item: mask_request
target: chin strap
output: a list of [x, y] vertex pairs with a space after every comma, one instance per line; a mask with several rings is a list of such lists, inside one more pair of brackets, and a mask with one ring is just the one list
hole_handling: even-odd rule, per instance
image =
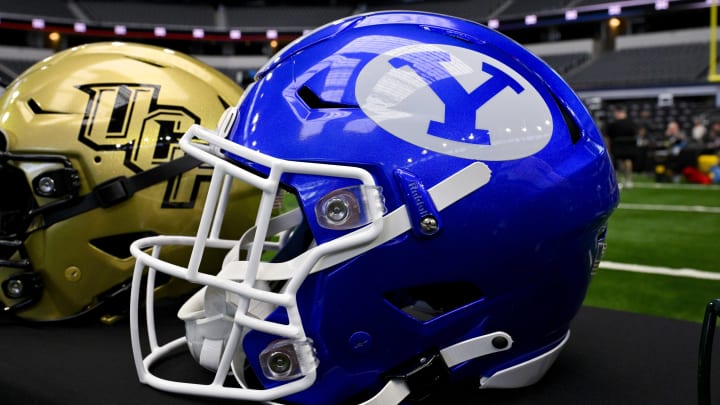
[[[372, 398], [358, 405], [397, 405], [405, 399], [421, 399], [428, 396], [437, 385], [449, 376], [451, 367], [476, 358], [510, 349], [513, 344], [512, 338], [506, 332], [495, 332], [457, 343], [441, 350], [433, 355], [421, 356], [417, 362], [415, 368], [410, 368], [408, 372], [391, 377], [383, 388]], [[530, 385], [538, 381], [547, 371], [569, 340], [569, 330], [562, 340], [555, 347], [539, 356], [495, 373], [489, 377], [482, 377], [480, 381], [480, 388], [516, 388]]]
[[134, 193], [154, 185], [171, 179], [181, 174], [200, 166], [202, 162], [188, 155], [184, 156], [135, 174], [129, 177], [124, 176], [116, 177], [98, 185], [88, 194], [75, 199], [64, 201], [51, 209], [44, 216], [44, 227], [48, 227], [54, 224], [99, 207], [106, 208], [113, 206], [127, 200], [132, 197]]
[[358, 405], [394, 405], [409, 397], [420, 399], [430, 394], [433, 388], [450, 374], [450, 368], [461, 363], [480, 357], [509, 349], [513, 343], [512, 338], [506, 332], [496, 332], [463, 341], [443, 349], [436, 353], [420, 357], [413, 365], [408, 366], [407, 371], [391, 377], [385, 386], [374, 397]]

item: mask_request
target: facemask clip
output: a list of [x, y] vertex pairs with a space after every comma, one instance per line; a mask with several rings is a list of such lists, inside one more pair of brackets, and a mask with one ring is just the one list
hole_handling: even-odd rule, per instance
[[259, 354], [260, 362], [264, 376], [270, 380], [279, 381], [285, 381], [294, 379], [308, 374], [315, 370], [319, 363], [311, 339], [298, 340], [288, 339], [274, 341], [265, 349]]
[[24, 272], [12, 276], [3, 281], [1, 286], [3, 293], [7, 298], [21, 300], [20, 302], [5, 308], [4, 311], [15, 311], [35, 303], [40, 297], [43, 287], [43, 283], [40, 274], [35, 272]]
[[339, 230], [346, 230], [355, 229], [368, 224], [383, 216], [387, 211], [381, 187], [364, 185], [359, 185], [342, 188], [329, 193], [320, 199], [316, 204], [315, 210], [319, 225], [326, 229]]
[[33, 179], [33, 189], [37, 195], [44, 197], [57, 198], [68, 196], [76, 196], [80, 187], [80, 179], [77, 171], [71, 167], [66, 167], [59, 169], [45, 172], [37, 176]]

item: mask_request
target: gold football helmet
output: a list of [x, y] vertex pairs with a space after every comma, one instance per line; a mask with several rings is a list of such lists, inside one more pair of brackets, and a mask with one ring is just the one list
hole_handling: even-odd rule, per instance
[[[239, 86], [216, 70], [186, 55], [168, 49], [129, 43], [97, 43], [65, 50], [35, 64], [10, 84], [0, 99], [0, 240], [0, 297], [5, 311], [30, 320], [60, 320], [96, 311], [108, 302], [127, 302], [115, 299], [128, 290], [134, 262], [129, 250], [130, 243], [139, 237], [157, 234], [193, 235], [199, 224], [211, 170], [183, 153], [176, 142], [192, 124], [209, 125], [216, 123], [228, 106], [235, 105], [243, 92]], [[224, 234], [238, 237], [253, 223], [255, 212], [242, 207], [257, 207], [258, 194], [241, 185], [234, 185], [228, 203], [231, 227], [223, 226]], [[180, 281], [170, 279], [157, 289], [163, 295], [188, 293]], [[190, 249], [167, 247], [160, 255], [174, 261], [189, 256]], [[221, 253], [201, 259], [211, 268], [220, 268]]]

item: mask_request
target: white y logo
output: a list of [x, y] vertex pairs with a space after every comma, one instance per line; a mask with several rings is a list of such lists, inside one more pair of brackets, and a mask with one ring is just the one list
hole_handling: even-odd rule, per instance
[[553, 131], [553, 122], [551, 112], [542, 96], [524, 77], [503, 63], [489, 56], [469, 49], [445, 45], [423, 45], [400, 47], [378, 56], [367, 64], [359, 75], [355, 90], [359, 105], [369, 118], [393, 135], [422, 148], [440, 153], [474, 160], [497, 161], [517, 159], [537, 153], [549, 142]]

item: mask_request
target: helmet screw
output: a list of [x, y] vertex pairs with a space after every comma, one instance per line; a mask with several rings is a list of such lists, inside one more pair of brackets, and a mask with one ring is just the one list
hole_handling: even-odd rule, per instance
[[43, 195], [49, 195], [55, 192], [56, 190], [55, 184], [54, 180], [50, 177], [43, 177], [38, 180], [37, 187], [39, 193]]
[[72, 282], [75, 282], [81, 279], [82, 273], [80, 269], [78, 267], [74, 266], [69, 266], [71, 267], [66, 268], [64, 272], [65, 279]]
[[372, 345], [372, 336], [368, 332], [362, 331], [357, 331], [350, 336], [349, 341], [350, 347], [355, 351], [359, 353], [367, 352], [371, 349]]
[[333, 198], [327, 201], [325, 208], [327, 218], [333, 222], [337, 223], [342, 221], [346, 219], [349, 211], [349, 207], [346, 201], [340, 198]]
[[491, 342], [493, 346], [497, 349], [503, 349], [507, 347], [509, 343], [507, 339], [505, 337], [501, 336], [496, 336], [498, 337], [493, 338]]
[[420, 225], [422, 232], [428, 235], [431, 235], [437, 232], [439, 228], [438, 221], [434, 216], [429, 215], [424, 217], [420, 220]]
[[290, 370], [292, 363], [290, 357], [287, 353], [279, 352], [275, 352], [270, 355], [268, 359], [268, 366], [271, 371], [275, 373], [280, 375], [285, 374]]
[[22, 280], [14, 279], [10, 279], [7, 284], [7, 294], [9, 298], [21, 298], [23, 294], [24, 286]]

